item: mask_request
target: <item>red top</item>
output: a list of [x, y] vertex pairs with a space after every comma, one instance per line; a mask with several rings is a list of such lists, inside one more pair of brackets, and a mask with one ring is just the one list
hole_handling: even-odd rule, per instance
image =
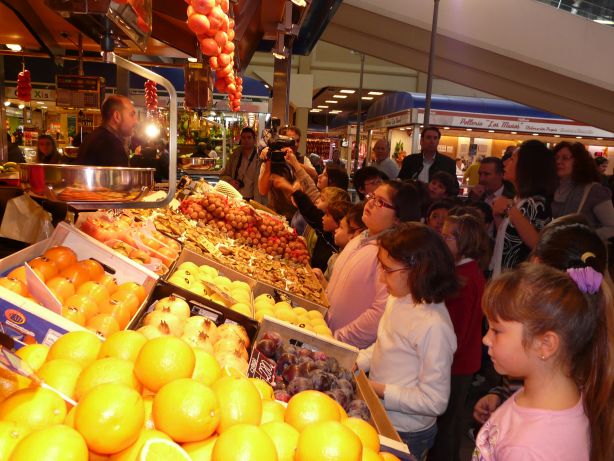
[[460, 280], [462, 286], [456, 296], [445, 300], [445, 304], [449, 312], [457, 339], [457, 347], [454, 357], [451, 370], [452, 375], [468, 375], [477, 372], [481, 367], [482, 327], [482, 318], [481, 301], [485, 284], [485, 279], [476, 261], [467, 259], [463, 264], [456, 265], [456, 273]]

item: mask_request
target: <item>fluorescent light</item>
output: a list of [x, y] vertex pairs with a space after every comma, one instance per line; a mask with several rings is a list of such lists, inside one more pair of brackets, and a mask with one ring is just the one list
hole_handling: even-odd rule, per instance
[[424, 125], [420, 125], [420, 128], [424, 128]]
[[514, 135], [518, 133], [516, 131], [512, 131], [512, 132], [510, 133]]
[[371, 96], [362, 96], [361, 99], [364, 100], [372, 100], [375, 99]]
[[193, 57], [189, 57], [186, 59], [190, 62], [196, 62], [198, 61], [197, 58]]
[[604, 25], [614, 25], [614, 21], [605, 19], [595, 19], [594, 22]]
[[18, 107], [20, 109], [24, 109], [25, 107], [25, 105], [23, 104], [19, 104]]
[[576, 139], [583, 139], [583, 137], [581, 136], [576, 136]]
[[264, 83], [264, 87], [268, 89], [271, 87], [266, 83]]
[[304, 0], [291, 0], [293, 1], [291, 2], [300, 7], [305, 7], [306, 5], [306, 1]]
[[402, 130], [403, 131], [407, 129], [405, 128], [400, 128], [400, 130]]
[[489, 133], [493, 133], [496, 131], [494, 130], [488, 130]]
[[560, 135], [556, 134], [553, 136], [556, 138], [560, 138]]
[[323, 109], [327, 109], [330, 107], [326, 105], [319, 105], [316, 107]]
[[384, 94], [383, 92], [377, 91], [369, 91], [368, 94], [371, 95], [376, 96], [380, 96]]
[[347, 95], [333, 95], [333, 98], [342, 99], [346, 99], [347, 97]]
[[443, 129], [445, 130], [449, 130], [451, 128], [449, 127], [444, 127]]
[[43, 105], [44, 103], [45, 102], [39, 101], [37, 101], [36, 104]]
[[339, 91], [341, 92], [339, 93], [354, 94], [355, 92], [355, 90], [343, 89]]
[[532, 133], [533, 136], [539, 136], [539, 134], [537, 133]]
[[9, 101], [5, 101], [4, 103], [5, 104], [3, 105], [7, 107], [11, 105], [11, 102]]
[[321, 112], [321, 109], [319, 109], [313, 108], [315, 109], [311, 109], [310, 112], [314, 113]]
[[40, 107], [43, 109], [46, 109], [48, 107], [44, 105]]
[[17, 44], [6, 44], [5, 46], [10, 50], [16, 52], [22, 51], [22, 49], [21, 45]]
[[466, 131], [472, 131], [472, 128], [467, 128]]
[[328, 113], [333, 114], [338, 114], [342, 112], [341, 110], [332, 110]]
[[603, 138], [602, 137], [598, 137], [595, 139], [599, 140], [603, 140]]
[[335, 100], [326, 100], [325, 103], [336, 104], [339, 102]]

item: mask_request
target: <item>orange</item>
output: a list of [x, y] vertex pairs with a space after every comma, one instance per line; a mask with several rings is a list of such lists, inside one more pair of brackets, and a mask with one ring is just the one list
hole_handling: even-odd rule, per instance
[[336, 402], [332, 398], [321, 392], [313, 390], [307, 390], [294, 395], [288, 403], [285, 413], [285, 421], [301, 432], [307, 426], [316, 422], [329, 421], [339, 421], [341, 416]]
[[152, 391], [156, 392], [161, 389], [164, 385], [177, 379], [186, 378], [190, 378], [193, 374], [195, 363], [195, 356], [193, 350], [185, 342], [178, 338], [171, 336], [162, 336], [148, 341], [141, 349], [135, 361], [135, 373], [139, 381], [147, 388]]
[[295, 455], [295, 461], [361, 461], [362, 453], [362, 445], [357, 435], [347, 427], [336, 421], [321, 421], [307, 426], [300, 434]]
[[153, 419], [153, 398], [152, 394], [147, 396], [143, 396], [143, 401], [145, 410], [145, 414], [144, 429], [155, 429], [155, 425]]
[[25, 436], [31, 432], [30, 428], [24, 424], [20, 423], [5, 421], [0, 421], [0, 459], [4, 460], [8, 460], [11, 453], [20, 440], [22, 440]]
[[222, 371], [220, 366], [215, 358], [211, 353], [199, 348], [192, 348], [195, 355], [195, 365], [192, 377], [193, 379], [206, 385], [210, 385], [222, 376]]
[[54, 359], [47, 362], [41, 367], [37, 374], [45, 383], [74, 400], [75, 396], [75, 388], [78, 379], [82, 371], [82, 367], [79, 363], [72, 360], [64, 359]]
[[140, 393], [142, 389], [141, 385], [134, 374], [134, 364], [130, 361], [111, 357], [97, 360], [85, 368], [83, 370], [77, 381], [75, 391], [75, 397], [78, 402], [87, 392], [97, 386], [104, 383], [114, 383], [121, 384], [134, 389]]
[[70, 427], [74, 428], [74, 419], [76, 410], [76, 406], [71, 408], [68, 412], [66, 417], [63, 423], [64, 424]]
[[272, 387], [268, 383], [261, 379], [257, 378], [248, 378], [255, 386], [258, 390], [260, 394], [262, 400], [274, 400], [274, 392]]
[[244, 423], [257, 425], [260, 424], [262, 413], [262, 405], [260, 395], [257, 389], [247, 378], [239, 377], [224, 376], [216, 381], [211, 387], [215, 393], [220, 403], [221, 417], [217, 432], [221, 434], [232, 426], [240, 423]]
[[186, 451], [192, 460], [193, 461], [211, 461], [211, 459], [213, 448], [217, 440], [218, 436], [214, 435], [205, 440], [201, 441], [182, 444], [182, 448]]
[[164, 439], [151, 439], [146, 442], [141, 451], [139, 461], [192, 461], [188, 454], [187, 454], [183, 448], [174, 442]]
[[88, 461], [88, 452], [86, 444], [82, 436], [75, 430], [65, 425], [60, 424], [42, 428], [31, 433], [21, 440], [14, 449], [11, 455], [11, 461], [34, 461], [38, 460], [53, 461]]
[[138, 460], [139, 454], [147, 441], [151, 439], [162, 439], [171, 440], [169, 436], [162, 432], [155, 430], [149, 430], [145, 429], [141, 431], [136, 442], [120, 452], [115, 454], [110, 457], [110, 461], [133, 461]]
[[123, 385], [114, 383], [106, 383], [95, 387], [80, 400], [75, 413], [75, 428], [83, 435], [90, 450], [100, 454], [113, 454], [125, 449], [137, 440], [144, 424], [145, 412], [142, 398], [138, 392], [133, 389]]
[[261, 425], [266, 423], [273, 422], [284, 422], [285, 407], [278, 402], [273, 400], [262, 400], [262, 408]]
[[22, 379], [22, 384], [20, 384], [19, 378], [20, 376], [4, 368], [0, 367], [0, 401], [4, 399], [18, 390], [24, 388], [29, 387], [31, 383], [29, 379], [21, 377]]
[[100, 313], [88, 319], [85, 325], [87, 329], [105, 338], [116, 332], [120, 331], [120, 325], [116, 318], [110, 314]]
[[400, 459], [393, 454], [388, 452], [380, 452], [379, 454], [382, 460], [385, 461], [401, 461]]
[[261, 426], [261, 428], [272, 440], [276, 448], [279, 461], [294, 461], [294, 455], [297, 444], [298, 444], [299, 432], [287, 423], [281, 422], [271, 422]]
[[176, 442], [194, 442], [206, 439], [214, 433], [220, 421], [220, 404], [214, 392], [208, 387], [192, 379], [179, 379], [167, 384], [160, 389], [154, 398], [152, 411], [155, 427], [166, 433]]
[[98, 357], [99, 359], [109, 357], [113, 357], [134, 362], [142, 346], [147, 342], [147, 338], [142, 333], [131, 330], [122, 330], [108, 336], [102, 345]]
[[363, 447], [368, 447], [376, 453], [380, 451], [380, 442], [378, 434], [375, 428], [367, 422], [359, 418], [354, 417], [350, 417], [341, 422], [343, 424], [351, 429], [360, 439]]
[[236, 424], [220, 435], [217, 440], [213, 448], [211, 459], [213, 461], [278, 461], [275, 445], [271, 439], [260, 427], [248, 424]]
[[72, 308], [77, 310], [83, 314], [86, 322], [91, 318], [98, 313], [99, 309], [97, 303], [93, 299], [86, 295], [77, 293], [69, 297], [65, 300], [63, 304], [63, 308]]
[[16, 351], [16, 355], [26, 362], [35, 372], [42, 366], [46, 359], [49, 351], [49, 347], [43, 344], [32, 344], [23, 347]]
[[23, 423], [33, 429], [37, 429], [43, 427], [54, 424], [60, 424], [65, 420], [67, 409], [65, 402], [55, 393], [45, 388], [28, 388], [16, 392], [0, 403], [0, 420]]
[[361, 461], [382, 461], [382, 458], [379, 453], [367, 447], [363, 446], [362, 450], [362, 457]]
[[85, 314], [81, 311], [74, 307], [68, 306], [63, 306], [61, 310], [61, 315], [68, 320], [77, 324], [77, 325], [84, 326], [86, 322], [86, 318]]
[[66, 334], [59, 338], [50, 348], [47, 360], [60, 359], [68, 359], [73, 360], [79, 363], [83, 366], [87, 366], [97, 358], [102, 342], [98, 337], [90, 332], [84, 331], [74, 331]]
[[89, 457], [88, 461], [106, 461], [110, 459], [109, 456], [105, 455], [102, 455], [89, 451]]

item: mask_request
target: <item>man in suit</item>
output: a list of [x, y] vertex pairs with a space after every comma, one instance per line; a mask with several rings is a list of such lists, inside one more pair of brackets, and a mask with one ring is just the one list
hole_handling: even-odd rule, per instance
[[456, 165], [453, 159], [445, 155], [438, 153], [437, 150], [441, 134], [438, 128], [431, 126], [427, 126], [422, 130], [420, 139], [421, 151], [420, 153], [410, 155], [403, 160], [402, 166], [398, 176], [401, 179], [417, 179], [427, 184], [435, 172], [444, 171], [456, 177]]
[[498, 157], [488, 157], [481, 160], [478, 172], [479, 180], [479, 184], [472, 189], [470, 195], [473, 200], [480, 201], [484, 201], [492, 207], [494, 200], [501, 196], [509, 198], [513, 198], [515, 194], [513, 185], [503, 179], [504, 170], [503, 163]]

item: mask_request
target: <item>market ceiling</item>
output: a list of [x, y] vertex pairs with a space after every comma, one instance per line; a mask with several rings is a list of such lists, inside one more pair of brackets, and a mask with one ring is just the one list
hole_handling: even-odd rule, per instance
[[[7, 48], [5, 44], [19, 44], [23, 48], [19, 55], [61, 58], [77, 56], [79, 29], [75, 26], [81, 18], [86, 19], [88, 15], [68, 20], [47, 6], [47, 0], [0, 0], [0, 54], [16, 54]], [[118, 54], [132, 57], [134, 61], [156, 65], [182, 65], [187, 57], [196, 55], [196, 38], [186, 25], [186, 3], [180, 0], [152, 0], [152, 33], [144, 52], [129, 42], [124, 42], [125, 47], [115, 49]], [[231, 4], [234, 12], [236, 23], [238, 57], [241, 68], [245, 68], [257, 49], [270, 49], [277, 36], [278, 25], [283, 17], [285, 0], [234, 0]], [[307, 3], [305, 8], [294, 7], [293, 22], [302, 26], [293, 48], [295, 54], [309, 54], [342, 0], [319, 0]], [[99, 37], [82, 27], [85, 59], [100, 60], [100, 48]], [[70, 5], [72, 0], [62, 0]]]

